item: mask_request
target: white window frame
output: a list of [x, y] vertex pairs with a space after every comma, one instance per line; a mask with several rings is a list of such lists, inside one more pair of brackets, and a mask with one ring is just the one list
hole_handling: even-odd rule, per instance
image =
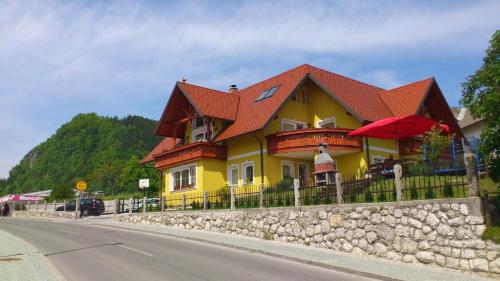
[[[246, 161], [241, 164], [242, 168], [242, 179], [244, 184], [254, 184], [255, 182], [255, 169], [254, 162], [252, 161]], [[251, 166], [253, 171], [252, 179], [253, 180], [249, 183], [246, 182], [247, 176], [246, 172], [247, 174], [246, 168], [248, 167]]]
[[305, 178], [306, 180], [310, 178], [310, 167], [309, 163], [303, 162], [298, 162], [297, 165], [297, 174], [298, 172], [297, 178], [299, 175], [299, 166], [304, 166], [305, 168]]
[[204, 134], [204, 139], [202, 140], [197, 140], [200, 141], [206, 141], [207, 125], [207, 121], [204, 117], [204, 121], [205, 125], [195, 128], [194, 129], [194, 125], [196, 118], [194, 119], [192, 119], [191, 126], [191, 137], [192, 143], [196, 142], [195, 140], [195, 136], [202, 133]]
[[297, 124], [299, 124], [303, 125], [303, 128], [306, 129], [307, 127], [307, 123], [305, 122], [295, 120], [287, 119], [282, 119], [281, 122], [281, 131], [285, 131], [283, 126], [284, 124], [291, 125], [294, 127], [294, 130], [297, 130]]
[[[229, 166], [228, 165], [227, 173], [227, 177], [228, 181], [227, 181], [229, 186], [238, 186], [239, 184], [240, 173], [239, 169], [239, 165], [238, 164], [234, 164]], [[236, 183], [232, 183], [232, 172], [235, 168], [238, 172], [237, 180]]]
[[189, 164], [172, 168], [170, 170], [170, 191], [173, 192], [175, 191], [178, 192], [185, 190], [185, 189], [174, 190], [175, 182], [175, 175], [174, 177], [175, 172], [179, 172], [180, 170], [181, 174], [183, 170], [189, 170], [189, 178], [188, 180], [189, 184], [193, 184], [192, 179], [191, 172], [191, 168], [195, 168], [195, 177], [196, 181], [192, 187], [193, 189], [197, 189], [198, 184], [197, 183], [198, 179], [197, 170], [197, 163], [191, 163]]
[[295, 178], [295, 162], [288, 160], [281, 160], [281, 166], [280, 164], [281, 174], [281, 178], [284, 179], [283, 172], [283, 166], [286, 165], [290, 166], [290, 174], [291, 178]]
[[322, 120], [318, 120], [317, 123], [317, 127], [319, 128], [323, 128], [324, 125], [330, 123], [334, 122], [334, 128], [337, 128], [336, 117], [334, 116], [330, 116], [332, 117], [328, 117]]

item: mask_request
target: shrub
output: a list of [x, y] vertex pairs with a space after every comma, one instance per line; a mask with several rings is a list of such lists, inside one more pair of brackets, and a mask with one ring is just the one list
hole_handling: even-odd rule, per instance
[[386, 193], [387, 192], [383, 191], [379, 194], [378, 199], [379, 202], [383, 202], [387, 201], [387, 198]]
[[445, 185], [443, 191], [443, 196], [446, 197], [453, 197], [454, 195], [452, 185], [449, 180], [446, 179], [445, 181]]
[[367, 202], [373, 202], [373, 195], [369, 189], [368, 187], [366, 190], [365, 188], [364, 201]]
[[434, 189], [432, 185], [430, 177], [428, 179], [428, 183], [426, 187], [425, 198], [427, 199], [431, 199], [435, 198], [435, 194]]
[[419, 195], [416, 187], [416, 182], [415, 178], [413, 178], [411, 184], [410, 193], [410, 197], [413, 201], [414, 200], [418, 199]]

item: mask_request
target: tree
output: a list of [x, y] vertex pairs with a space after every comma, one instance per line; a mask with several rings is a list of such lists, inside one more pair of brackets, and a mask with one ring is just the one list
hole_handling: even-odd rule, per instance
[[50, 197], [49, 196], [48, 201], [58, 200], [69, 199], [73, 199], [75, 198], [75, 194], [73, 190], [69, 184], [60, 184], [62, 185], [57, 185], [52, 189]]
[[485, 124], [481, 134], [482, 142], [480, 148], [487, 157], [486, 161], [489, 167], [489, 173], [492, 179], [497, 183], [500, 179], [500, 104], [500, 30], [497, 30], [490, 41], [490, 45], [486, 52], [481, 68], [472, 75], [468, 77], [462, 85], [462, 98], [460, 103], [471, 110], [472, 115], [476, 118], [483, 118]]
[[428, 148], [428, 150], [430, 153], [430, 158], [433, 164], [436, 164], [442, 152], [446, 149], [448, 145], [448, 141], [447, 136], [443, 135], [441, 128], [437, 126], [433, 126], [432, 129], [424, 134], [424, 142]]

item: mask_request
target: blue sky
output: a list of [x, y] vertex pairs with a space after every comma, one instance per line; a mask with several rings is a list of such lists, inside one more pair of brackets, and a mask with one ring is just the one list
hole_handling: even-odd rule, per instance
[[232, 1], [183, 1], [176, 3], [168, 1], [4, 1], [0, 5], [0, 177], [8, 177], [8, 172], [32, 147], [48, 138], [63, 124], [80, 112], [95, 112], [102, 115], [121, 116], [135, 114], [158, 119], [175, 82], [185, 77], [191, 82], [225, 91], [231, 83], [243, 87], [303, 63], [310, 64], [385, 88], [389, 88], [429, 77], [435, 76], [450, 105], [458, 105], [461, 82], [479, 67], [490, 37], [500, 26], [500, 1]]

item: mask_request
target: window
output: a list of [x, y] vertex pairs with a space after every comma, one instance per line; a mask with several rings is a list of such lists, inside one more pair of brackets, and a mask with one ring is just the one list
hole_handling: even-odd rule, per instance
[[278, 90], [279, 86], [275, 86], [275, 87], [268, 89], [262, 92], [260, 96], [256, 99], [256, 102], [270, 97]]
[[206, 119], [202, 117], [198, 117], [198, 118], [193, 119], [192, 126], [193, 129], [201, 127], [206, 125], [205, 120]]
[[171, 191], [176, 191], [184, 189], [193, 188], [197, 187], [196, 186], [196, 166], [187, 166], [189, 167], [183, 166], [185, 167], [182, 167], [171, 169], [172, 180], [171, 187]]
[[336, 128], [336, 117], [332, 116], [333, 117], [329, 117], [322, 120], [318, 121], [318, 127], [321, 128]]
[[238, 165], [233, 165], [228, 168], [228, 181], [230, 186], [233, 186], [238, 185], [239, 172]]
[[282, 171], [282, 179], [293, 178], [294, 178], [294, 162], [285, 160], [284, 159], [281, 163]]
[[296, 121], [294, 120], [282, 119], [282, 131], [292, 131], [296, 130], [305, 129], [306, 127], [306, 123], [304, 122]]
[[254, 182], [254, 166], [253, 162], [245, 162], [247, 163], [243, 163], [242, 166], [243, 176], [244, 184], [253, 184]]

